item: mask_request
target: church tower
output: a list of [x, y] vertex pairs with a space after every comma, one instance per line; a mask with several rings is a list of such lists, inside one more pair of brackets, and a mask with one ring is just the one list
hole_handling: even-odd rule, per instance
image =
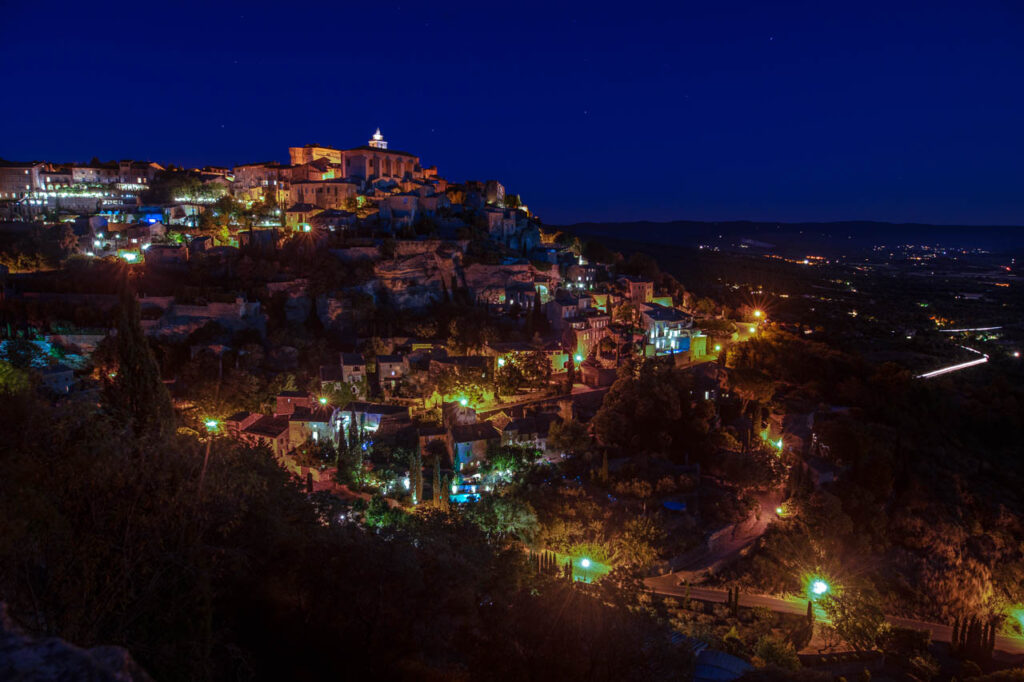
[[373, 135], [371, 140], [367, 143], [370, 147], [380, 149], [387, 149], [387, 141], [383, 137], [378, 127]]

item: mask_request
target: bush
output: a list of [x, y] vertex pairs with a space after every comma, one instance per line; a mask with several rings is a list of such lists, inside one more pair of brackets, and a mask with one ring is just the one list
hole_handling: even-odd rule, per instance
[[765, 635], [759, 638], [754, 648], [754, 663], [758, 667], [774, 666], [786, 670], [798, 670], [801, 665], [796, 651], [790, 644], [771, 635]]

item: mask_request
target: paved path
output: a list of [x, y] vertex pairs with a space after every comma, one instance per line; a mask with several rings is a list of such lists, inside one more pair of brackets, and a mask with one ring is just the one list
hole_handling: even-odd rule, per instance
[[[679, 577], [675, 573], [646, 579], [644, 584], [656, 594], [685, 597], [711, 603], [722, 603], [726, 601], [727, 593], [723, 590], [678, 584]], [[766, 607], [776, 612], [798, 615], [806, 615], [807, 601], [796, 597], [784, 598], [768, 595], [740, 593], [739, 606], [750, 607]], [[886, 616], [887, 621], [896, 626], [930, 631], [933, 642], [951, 642], [952, 629], [950, 625], [892, 616]], [[997, 634], [994, 648], [1000, 652], [1013, 655], [1024, 654], [1024, 638]]]
[[713, 548], [690, 552], [671, 563], [676, 570], [674, 574], [678, 579], [693, 582], [702, 577], [708, 570], [712, 570], [736, 558], [741, 552], [764, 534], [770, 524], [777, 518], [776, 509], [782, 502], [782, 493], [780, 489], [757, 494], [756, 498], [760, 508], [759, 514], [752, 514], [742, 522], [737, 524], [733, 533], [716, 541]]

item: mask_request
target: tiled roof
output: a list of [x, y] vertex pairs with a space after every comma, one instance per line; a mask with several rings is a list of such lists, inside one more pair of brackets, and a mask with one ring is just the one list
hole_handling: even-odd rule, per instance
[[346, 406], [345, 411], [381, 415], [394, 415], [403, 414], [408, 415], [409, 411], [409, 407], [398, 405], [379, 404], [357, 401], [353, 401]]
[[288, 419], [268, 416], [263, 416], [253, 424], [244, 430], [245, 432], [255, 435], [276, 438], [287, 432], [288, 428]]
[[495, 440], [500, 438], [500, 435], [494, 426], [489, 422], [479, 422], [479, 423], [464, 425], [456, 425], [451, 428], [452, 437], [454, 442], [458, 443], [465, 442], [472, 442], [484, 440]]
[[319, 370], [319, 376], [321, 381], [339, 381], [343, 380], [342, 368], [338, 365], [327, 365], [325, 366], [321, 366]]
[[686, 321], [692, 319], [690, 315], [677, 309], [655, 304], [647, 303], [648, 308], [643, 311], [643, 315], [645, 315], [656, 321], [677, 322]]
[[325, 423], [329, 422], [333, 410], [329, 407], [318, 405], [312, 409], [303, 407], [297, 408], [295, 412], [289, 416], [289, 421], [304, 422], [321, 422]]
[[390, 149], [382, 149], [371, 147], [368, 145], [363, 145], [354, 147], [346, 151], [363, 151], [378, 152], [384, 154], [391, 154], [416, 158], [414, 154], [408, 152]]

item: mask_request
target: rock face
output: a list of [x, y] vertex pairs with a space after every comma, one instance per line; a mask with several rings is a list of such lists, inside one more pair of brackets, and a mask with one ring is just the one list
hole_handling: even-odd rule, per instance
[[380, 291], [386, 292], [387, 299], [398, 308], [422, 311], [432, 303], [441, 299], [445, 286], [451, 291], [454, 266], [451, 255], [436, 251], [429, 251], [418, 254], [377, 262], [375, 266], [375, 281], [372, 286], [377, 299]]
[[308, 279], [299, 279], [286, 282], [268, 283], [267, 288], [272, 295], [285, 294], [285, 317], [288, 322], [294, 324], [300, 324], [307, 320], [313, 308], [313, 302], [307, 294], [308, 288]]
[[21, 682], [43, 682], [73, 680], [85, 682], [152, 682], [152, 678], [135, 662], [128, 651], [120, 647], [106, 646], [83, 649], [55, 637], [38, 639], [27, 636], [15, 625], [8, 615], [5, 604], [0, 603], [0, 680], [17, 680]]
[[475, 297], [485, 290], [502, 290], [508, 287], [521, 286], [532, 287], [534, 282], [534, 269], [529, 263], [518, 263], [499, 265], [491, 265], [476, 263], [464, 268], [464, 278], [466, 286]]

